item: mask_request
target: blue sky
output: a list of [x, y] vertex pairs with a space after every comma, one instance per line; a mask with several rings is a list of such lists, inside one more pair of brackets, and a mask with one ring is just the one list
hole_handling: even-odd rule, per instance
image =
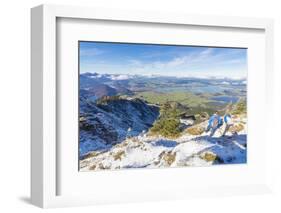
[[217, 77], [240, 78], [245, 78], [247, 75], [247, 49], [229, 48], [197, 47], [193, 46], [154, 45], [140, 44], [105, 43], [99, 42], [80, 42], [80, 73], [91, 72], [114, 74], [126, 74], [149, 75], [178, 76], [176, 77]]

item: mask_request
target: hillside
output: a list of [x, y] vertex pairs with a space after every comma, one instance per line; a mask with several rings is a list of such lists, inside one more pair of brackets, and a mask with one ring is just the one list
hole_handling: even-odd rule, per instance
[[150, 135], [146, 133], [141, 133], [140, 135], [132, 137], [127, 137], [122, 143], [115, 145], [110, 149], [105, 151], [98, 151], [90, 152], [81, 159], [80, 164], [80, 171], [100, 170], [107, 169], [136, 168], [157, 168], [170, 167], [193, 166], [204, 166], [216, 164], [225, 164], [246, 163], [247, 149], [246, 137], [247, 131], [246, 115], [242, 113], [234, 117], [234, 125], [223, 138], [222, 133], [225, 126], [222, 126], [212, 138], [205, 131], [200, 131], [205, 128], [206, 122], [199, 123], [191, 128], [199, 130], [199, 131], [190, 131], [187, 129], [180, 135], [182, 136], [173, 139], [169, 139], [161, 136]]
[[149, 129], [157, 118], [159, 114], [159, 110], [158, 107], [149, 105], [140, 99], [128, 100], [115, 97], [109, 97], [100, 100], [97, 104], [84, 98], [80, 98], [80, 147], [80, 157], [91, 151], [98, 150], [106, 150], [112, 147], [112, 145], [119, 143], [129, 136], [135, 136]]

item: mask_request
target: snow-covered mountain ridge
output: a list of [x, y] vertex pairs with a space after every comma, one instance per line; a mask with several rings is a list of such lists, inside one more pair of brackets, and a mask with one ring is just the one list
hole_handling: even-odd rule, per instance
[[130, 136], [135, 136], [150, 128], [159, 115], [159, 109], [155, 106], [146, 104], [145, 102], [139, 99], [129, 100], [110, 97], [104, 99], [98, 103], [96, 103], [81, 97], [80, 100], [80, 147], [80, 157], [91, 151], [98, 150], [106, 150]]

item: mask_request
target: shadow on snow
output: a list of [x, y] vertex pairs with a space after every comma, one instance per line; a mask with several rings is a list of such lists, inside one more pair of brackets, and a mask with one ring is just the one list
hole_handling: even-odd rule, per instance
[[218, 156], [219, 156], [219, 160], [214, 163], [217, 164], [229, 164], [246, 163], [247, 161], [247, 137], [244, 133], [243, 135], [235, 135], [231, 137], [225, 136], [217, 137], [203, 136], [196, 138], [196, 141], [204, 141], [212, 144], [214, 145], [210, 147], [205, 149], [206, 150], [201, 150], [201, 152], [206, 151], [210, 151], [214, 153]]
[[154, 146], [161, 146], [169, 148], [172, 148], [178, 145], [179, 144], [175, 141], [171, 140], [161, 140], [163, 139], [156, 141], [154, 144]]

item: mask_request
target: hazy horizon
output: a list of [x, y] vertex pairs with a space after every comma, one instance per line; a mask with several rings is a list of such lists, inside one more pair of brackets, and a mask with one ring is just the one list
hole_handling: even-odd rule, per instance
[[[80, 73], [80, 75], [87, 74], [107, 75], [122, 76], [134, 77], [138, 76], [150, 78], [157, 77], [161, 77], [186, 78], [203, 79], [218, 79], [224, 80], [222, 79], [237, 80], [245, 80], [248, 78], [246, 77], [229, 77], [207, 76], [181, 76], [169, 75], [151, 74], [130, 74], [112, 73], [108, 73], [90, 72], [86, 72], [84, 73]], [[119, 80], [121, 79], [122, 81], [121, 77]]]

